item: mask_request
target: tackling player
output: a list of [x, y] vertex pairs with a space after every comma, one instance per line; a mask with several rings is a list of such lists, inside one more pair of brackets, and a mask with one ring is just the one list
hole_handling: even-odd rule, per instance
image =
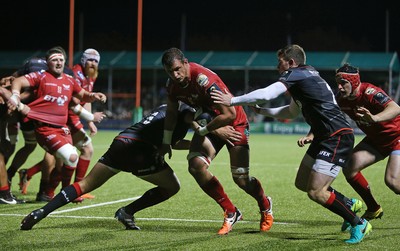
[[[41, 208], [33, 211], [23, 219], [20, 226], [21, 230], [29, 230], [37, 223], [49, 214], [58, 208], [72, 201], [83, 194], [90, 192], [104, 184], [108, 179], [121, 171], [131, 173], [141, 179], [157, 186], [147, 191], [138, 199], [116, 211], [115, 218], [123, 224], [127, 230], [138, 230], [140, 229], [135, 222], [134, 214], [139, 211], [162, 202], [168, 199], [179, 191], [180, 187], [179, 181], [173, 170], [158, 152], [158, 148], [161, 146], [163, 137], [163, 126], [165, 119], [166, 109], [166, 105], [162, 105], [154, 110], [139, 122], [126, 129], [120, 133], [114, 139], [108, 150], [99, 160], [84, 179], [64, 188], [51, 201]], [[177, 120], [177, 126], [173, 132], [171, 142], [175, 149], [189, 149], [190, 141], [184, 139], [189, 127], [198, 124], [193, 124], [193, 118], [195, 113], [194, 109], [180, 102]], [[226, 140], [236, 141], [236, 133], [228, 126], [217, 131], [213, 132]], [[209, 120], [209, 115], [203, 114], [197, 119], [201, 124], [200, 120]]]
[[332, 212], [340, 216], [351, 225], [350, 238], [345, 241], [351, 244], [361, 242], [364, 236], [368, 234], [372, 227], [366, 219], [358, 217], [350, 208], [354, 202], [331, 187], [341, 168], [346, 168], [346, 164], [350, 157], [354, 142], [353, 131], [340, 109], [328, 84], [312, 66], [306, 65], [306, 55], [302, 47], [298, 45], [289, 45], [277, 51], [278, 64], [277, 68], [281, 75], [278, 81], [262, 89], [259, 89], [244, 95], [235, 97], [223, 90], [216, 90], [211, 94], [215, 103], [231, 106], [236, 105], [253, 105], [262, 104], [288, 91], [292, 97], [290, 105], [273, 108], [255, 108], [255, 112], [268, 116], [278, 118], [296, 118], [301, 111], [306, 121], [310, 126], [315, 137], [302, 160], [297, 173], [295, 184], [298, 189], [307, 193], [310, 199], [323, 206]]

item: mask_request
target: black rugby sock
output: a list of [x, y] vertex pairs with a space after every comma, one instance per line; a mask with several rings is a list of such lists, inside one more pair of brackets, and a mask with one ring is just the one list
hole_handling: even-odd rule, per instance
[[164, 201], [171, 197], [170, 196], [160, 188], [156, 187], [151, 189], [147, 191], [138, 199], [126, 206], [125, 205], [125, 210], [127, 213], [132, 215], [138, 211], [139, 211], [145, 208], [155, 205]]
[[73, 185], [69, 185], [61, 190], [53, 199], [44, 206], [41, 208], [43, 209], [46, 216], [55, 210], [67, 204], [72, 201], [78, 197], [78, 193]]

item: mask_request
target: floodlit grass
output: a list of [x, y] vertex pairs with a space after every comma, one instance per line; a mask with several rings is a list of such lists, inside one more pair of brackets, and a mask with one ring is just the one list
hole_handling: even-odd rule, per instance
[[[127, 173], [120, 173], [92, 193], [97, 198], [78, 204], [69, 204], [57, 210], [39, 223], [30, 231], [19, 231], [19, 224], [25, 215], [45, 204], [34, 202], [40, 178], [39, 174], [32, 178], [27, 195], [21, 195], [18, 190], [18, 175], [14, 176], [12, 188], [14, 194], [32, 202], [21, 205], [0, 205], [0, 250], [354, 250], [398, 250], [400, 243], [400, 211], [398, 207], [398, 197], [385, 186], [383, 179], [386, 161], [381, 162], [369, 168], [364, 172], [378, 201], [384, 208], [385, 214], [382, 220], [372, 220], [373, 232], [359, 245], [347, 245], [342, 241], [348, 238], [349, 234], [340, 232], [341, 218], [313, 202], [303, 193], [297, 190], [293, 184], [298, 165], [306, 149], [297, 147], [296, 141], [299, 136], [252, 134], [251, 139], [251, 174], [261, 181], [265, 191], [273, 200], [275, 223], [270, 232], [261, 234], [258, 230], [259, 218], [258, 207], [254, 200], [235, 185], [231, 178], [227, 152], [223, 150], [209, 168], [219, 179], [231, 199], [242, 212], [244, 219], [236, 224], [232, 232], [226, 236], [220, 236], [216, 234], [222, 224], [223, 213], [220, 207], [201, 190], [187, 171], [186, 151], [174, 151], [170, 163], [181, 181], [181, 191], [169, 200], [165, 202], [137, 213], [135, 218], [142, 231], [125, 231], [123, 225], [113, 218], [115, 211], [120, 207], [129, 203], [129, 199], [142, 195], [151, 185]], [[117, 131], [102, 131], [93, 138], [95, 153], [91, 166], [107, 149]], [[333, 186], [348, 197], [358, 197], [340, 173]], [[24, 167], [27, 167], [41, 160], [44, 152], [39, 146]]]

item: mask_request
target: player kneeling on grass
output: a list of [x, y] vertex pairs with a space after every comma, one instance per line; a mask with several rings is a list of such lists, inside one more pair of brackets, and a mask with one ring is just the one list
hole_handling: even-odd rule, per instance
[[[136, 176], [155, 185], [155, 187], [147, 191], [138, 199], [128, 205], [117, 210], [114, 217], [121, 222], [128, 230], [141, 230], [136, 225], [134, 219], [134, 214], [143, 209], [155, 205], [168, 199], [179, 191], [180, 187], [179, 180], [171, 168], [158, 153], [158, 147], [162, 144], [164, 123], [166, 111], [166, 105], [162, 105], [154, 110], [139, 122], [126, 129], [116, 136], [107, 152], [103, 155], [84, 179], [62, 189], [51, 201], [41, 208], [33, 211], [23, 219], [20, 226], [21, 230], [29, 230], [37, 223], [58, 208], [72, 201], [83, 194], [90, 192], [99, 187], [109, 179], [120, 171], [130, 172]], [[172, 136], [172, 141], [175, 149], [189, 149], [190, 141], [184, 139], [189, 128], [194, 128], [199, 126], [196, 124], [205, 119], [209, 121], [210, 119], [208, 114], [202, 114], [193, 122], [195, 111], [190, 107], [181, 103], [176, 127]], [[228, 126], [219, 129], [213, 133], [229, 142], [237, 140], [237, 133]]]

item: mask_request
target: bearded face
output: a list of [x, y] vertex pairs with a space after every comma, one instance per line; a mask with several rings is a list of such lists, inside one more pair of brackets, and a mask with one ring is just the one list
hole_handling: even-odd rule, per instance
[[95, 60], [90, 60], [90, 59], [86, 61], [84, 69], [85, 75], [89, 78], [96, 79], [98, 75], [98, 62]]

